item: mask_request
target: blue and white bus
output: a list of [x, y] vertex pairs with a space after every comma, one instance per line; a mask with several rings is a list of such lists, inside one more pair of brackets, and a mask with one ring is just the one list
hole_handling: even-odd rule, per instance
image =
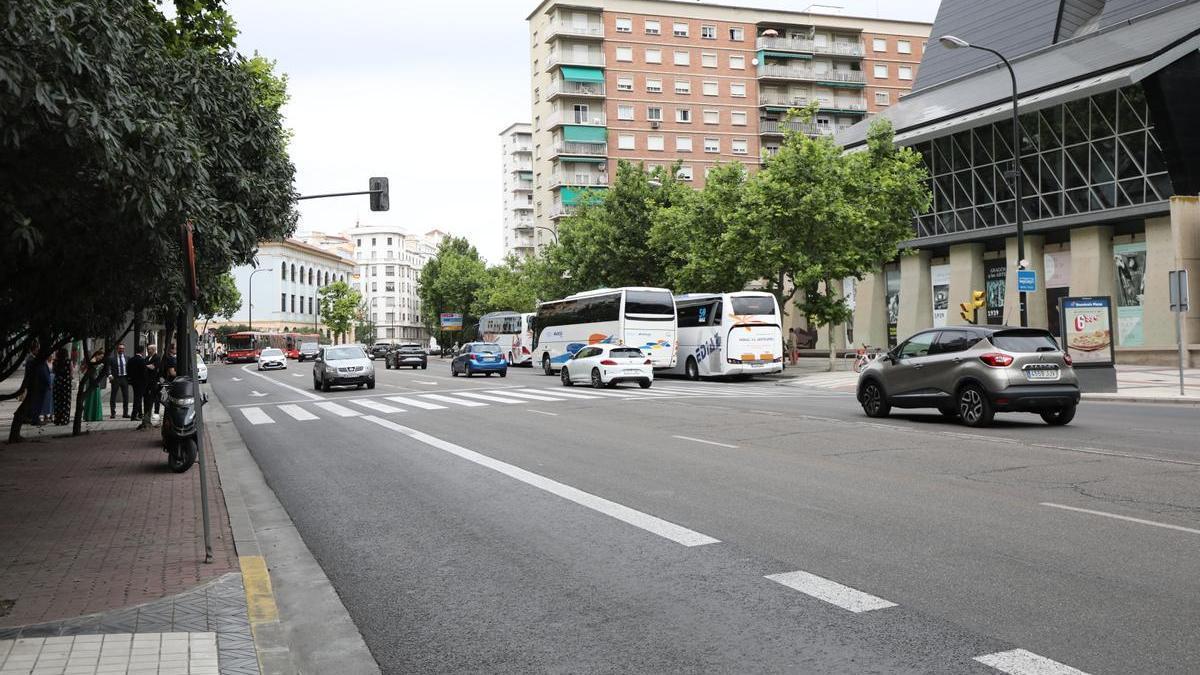
[[506, 360], [513, 366], [532, 365], [532, 323], [533, 313], [521, 313], [510, 311], [499, 311], [480, 316], [479, 327], [480, 340], [500, 344]]
[[676, 317], [674, 300], [670, 291], [662, 288], [628, 287], [613, 289], [602, 289], [575, 294], [566, 298], [539, 304], [534, 320], [534, 356], [546, 375], [552, 375], [581, 348], [591, 344], [615, 344], [637, 347], [647, 354], [656, 369], [672, 368], [676, 362]]
[[742, 291], [730, 293], [706, 294], [688, 294], [675, 296], [679, 347], [678, 360], [670, 372], [686, 375], [689, 379], [782, 372], [784, 355], [781, 315], [776, 298], [770, 293], [758, 291]]

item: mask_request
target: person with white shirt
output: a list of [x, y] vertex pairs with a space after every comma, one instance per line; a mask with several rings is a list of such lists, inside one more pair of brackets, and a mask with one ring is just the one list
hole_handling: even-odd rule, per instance
[[120, 390], [123, 409], [123, 418], [130, 419], [129, 402], [129, 359], [125, 358], [125, 344], [118, 344], [115, 352], [109, 359], [109, 370], [111, 387], [110, 400], [110, 419], [115, 418], [115, 409], [118, 390]]

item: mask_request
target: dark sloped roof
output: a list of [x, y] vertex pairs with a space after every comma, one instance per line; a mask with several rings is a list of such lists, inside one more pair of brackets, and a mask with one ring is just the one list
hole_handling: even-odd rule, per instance
[[[1200, 34], [1200, 2], [1191, 1], [1138, 19], [1130, 23], [1111, 27], [1011, 60], [1022, 97], [1090, 79], [1149, 60], [1174, 46]], [[1011, 100], [1012, 87], [1007, 70], [997, 62], [996, 66], [915, 92], [880, 115], [891, 120], [898, 134], [979, 111]], [[864, 142], [870, 119], [839, 133], [836, 140], [844, 146], [853, 147]], [[979, 50], [955, 50], [961, 53], [973, 53]], [[1123, 84], [1113, 79], [1112, 88]]]

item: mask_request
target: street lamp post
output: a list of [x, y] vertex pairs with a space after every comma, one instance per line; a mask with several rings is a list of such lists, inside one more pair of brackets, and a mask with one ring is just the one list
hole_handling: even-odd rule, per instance
[[555, 244], [558, 244], [557, 234], [554, 229], [543, 226], [536, 226], [535, 224], [534, 228], [544, 230], [550, 233], [553, 238]]
[[[1010, 173], [1013, 179], [1014, 187], [1018, 270], [1024, 269], [1027, 264], [1025, 258], [1024, 221], [1022, 203], [1022, 183], [1020, 138], [1021, 138], [1018, 108], [1018, 90], [1015, 72], [1007, 58], [998, 51], [987, 47], [973, 44], [952, 35], [945, 35], [938, 38], [938, 42], [947, 49], [969, 48], [989, 52], [1001, 60], [1009, 72], [1012, 88], [1012, 133], [1013, 169]], [[1026, 291], [1019, 291], [1019, 306], [1020, 326], [1025, 328], [1028, 324]]]
[[252, 293], [253, 285], [253, 276], [260, 272], [268, 272], [273, 271], [273, 268], [262, 268], [254, 270], [249, 276], [248, 289], [248, 331], [252, 330], [252, 319], [253, 297]]

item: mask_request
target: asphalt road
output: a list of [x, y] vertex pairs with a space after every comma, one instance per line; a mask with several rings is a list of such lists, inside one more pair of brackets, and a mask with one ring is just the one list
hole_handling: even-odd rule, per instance
[[433, 359], [427, 371], [379, 371], [377, 389], [313, 392], [309, 363], [262, 375], [242, 366], [214, 366], [209, 379], [300, 532], [335, 586], [384, 672], [863, 672], [1158, 673], [1200, 672], [1200, 489], [1200, 413], [1195, 408], [1100, 403], [1082, 406], [1071, 426], [1051, 429], [1034, 416], [1004, 415], [993, 429], [969, 430], [932, 413], [867, 420], [849, 394], [771, 382], [723, 383], [662, 379], [648, 392], [622, 387], [620, 397], [579, 387], [567, 389], [531, 370], [513, 369], [507, 378], [451, 378], [446, 362]]

